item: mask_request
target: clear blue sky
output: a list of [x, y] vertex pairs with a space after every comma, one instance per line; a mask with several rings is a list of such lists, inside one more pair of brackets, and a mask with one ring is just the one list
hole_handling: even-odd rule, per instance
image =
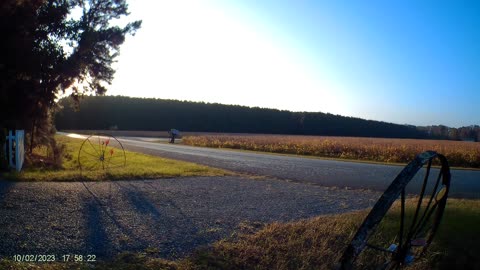
[[109, 94], [225, 103], [302, 111], [318, 111], [404, 124], [425, 125], [441, 124], [456, 127], [480, 123], [480, 1], [319, 1], [247, 1], [158, 1], [136, 0], [129, 2], [132, 14], [129, 19], [143, 19], [143, 26], [135, 36], [127, 39], [118, 58], [116, 78], [110, 88]]

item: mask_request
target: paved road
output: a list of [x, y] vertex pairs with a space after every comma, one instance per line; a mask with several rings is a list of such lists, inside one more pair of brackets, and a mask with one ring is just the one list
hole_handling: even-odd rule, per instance
[[[402, 169], [402, 166], [392, 166], [318, 159], [237, 151], [188, 146], [182, 145], [150, 142], [139, 138], [132, 138], [122, 137], [120, 139], [125, 148], [136, 151], [176, 159], [194, 162], [206, 165], [254, 175], [263, 175], [277, 178], [326, 186], [345, 187], [356, 189], [369, 189], [383, 192], [391, 182]], [[466, 170], [452, 170], [451, 197], [470, 198], [480, 198], [480, 171]], [[418, 193], [422, 181], [423, 171], [420, 171], [411, 183], [409, 191]], [[439, 170], [432, 170], [437, 174]]]

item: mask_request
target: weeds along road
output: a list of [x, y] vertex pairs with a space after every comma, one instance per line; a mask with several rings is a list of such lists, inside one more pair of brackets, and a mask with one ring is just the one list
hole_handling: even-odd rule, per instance
[[[247, 174], [267, 176], [276, 178], [325, 186], [358, 189], [367, 189], [379, 191], [384, 191], [402, 169], [403, 166], [384, 165], [328, 160], [281, 155], [258, 153], [242, 151], [196, 147], [174, 144], [150, 142], [144, 139], [136, 137], [121, 137], [119, 139], [127, 150], [137, 151], [148, 154], [197, 163]], [[480, 198], [480, 171], [468, 170], [452, 170], [452, 178], [450, 196], [461, 198]], [[412, 181], [407, 192], [419, 193], [424, 172], [420, 171]], [[435, 177], [439, 170], [433, 170]]]

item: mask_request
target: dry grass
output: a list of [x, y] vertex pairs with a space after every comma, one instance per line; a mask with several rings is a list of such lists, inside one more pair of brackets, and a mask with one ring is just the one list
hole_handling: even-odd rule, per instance
[[[344, 250], [368, 212], [367, 210], [337, 215], [323, 216], [291, 223], [272, 223], [254, 234], [244, 235], [235, 241], [225, 240], [215, 243], [211, 248], [197, 254], [189, 259], [190, 263], [188, 269], [335, 269]], [[478, 234], [480, 230], [476, 224], [480, 223], [480, 200], [466, 200], [450, 199], [439, 231], [427, 255], [414, 263], [407, 269], [480, 269], [480, 260], [477, 255], [480, 249], [473, 236]], [[391, 234], [397, 232], [400, 211], [398, 206], [394, 206], [379, 227], [383, 234]], [[371, 269], [376, 259], [381, 260], [378, 252], [370, 256], [360, 256], [357, 269]], [[414, 210], [413, 201], [407, 203], [407, 209]]]
[[208, 147], [238, 149], [288, 154], [304, 155], [321, 157], [370, 161], [392, 163], [407, 163], [412, 160], [418, 154], [427, 150], [433, 150], [445, 155], [448, 159], [451, 166], [470, 168], [480, 168], [480, 143], [476, 142], [466, 142], [438, 140], [395, 139], [375, 138], [345, 137], [300, 136], [286, 135], [203, 135], [199, 136], [184, 136], [183, 143], [188, 145]]
[[235, 241], [225, 240], [215, 243], [211, 249], [200, 252], [193, 257], [191, 267], [193, 269], [334, 269], [335, 266], [352, 235], [351, 234], [361, 221], [364, 216], [363, 211], [349, 214], [326, 216], [290, 223], [274, 223], [267, 226], [253, 235], [244, 235]]

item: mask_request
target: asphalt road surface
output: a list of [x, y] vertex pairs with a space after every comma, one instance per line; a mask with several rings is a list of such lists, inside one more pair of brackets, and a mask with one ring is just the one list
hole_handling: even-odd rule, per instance
[[[121, 137], [120, 140], [126, 149], [164, 157], [188, 161], [247, 174], [268, 176], [281, 179], [332, 187], [337, 187], [357, 189], [367, 189], [379, 191], [384, 191], [403, 168], [403, 166], [383, 165], [320, 159], [252, 152], [187, 146], [183, 145], [153, 142], [149, 139]], [[452, 175], [450, 196], [460, 198], [480, 198], [480, 170], [451, 170]], [[418, 193], [423, 179], [424, 171], [420, 170], [411, 182], [407, 191], [413, 193]], [[433, 169], [432, 177], [438, 175], [438, 169]]]

